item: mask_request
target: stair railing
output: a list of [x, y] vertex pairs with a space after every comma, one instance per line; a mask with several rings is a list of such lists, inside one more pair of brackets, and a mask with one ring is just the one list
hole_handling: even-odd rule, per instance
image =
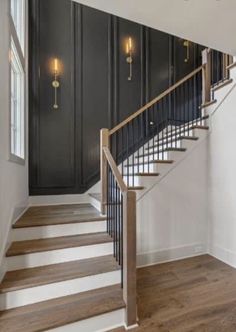
[[[106, 203], [107, 221], [107, 231], [113, 239], [113, 249], [115, 257], [121, 267], [121, 282], [123, 290], [123, 297], [126, 304], [126, 326], [129, 327], [137, 325], [136, 282], [136, 193], [128, 189], [109, 150], [108, 146], [103, 146], [102, 151], [103, 157], [106, 164], [106, 177], [107, 199]], [[102, 142], [108, 142], [107, 137], [107, 131], [105, 130], [101, 132]]]
[[121, 278], [126, 306], [126, 322], [127, 326], [135, 325], [137, 320], [136, 309], [136, 194], [134, 190], [139, 189], [135, 179], [140, 175], [153, 172], [152, 165], [159, 162], [173, 162], [165, 159], [165, 153], [169, 150], [181, 150], [178, 144], [180, 139], [191, 136], [194, 128], [205, 125], [205, 116], [203, 110], [213, 99], [212, 88], [215, 84], [228, 78], [228, 67], [232, 61], [232, 57], [206, 48], [202, 53], [202, 65], [169, 88], [112, 129], [101, 129], [100, 140], [100, 163], [102, 195], [101, 210], [103, 214], [107, 213], [107, 231], [113, 239], [114, 256], [121, 266]]

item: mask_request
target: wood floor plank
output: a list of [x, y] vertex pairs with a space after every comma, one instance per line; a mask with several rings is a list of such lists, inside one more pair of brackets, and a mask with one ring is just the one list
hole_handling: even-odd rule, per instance
[[101, 232], [97, 233], [94, 233], [78, 235], [69, 236], [52, 238], [40, 239], [35, 240], [17, 241], [12, 243], [6, 254], [7, 257], [39, 252], [68, 248], [84, 246], [106, 243], [112, 242], [112, 238], [105, 232]]
[[114, 286], [106, 287], [91, 291], [73, 295], [60, 298], [18, 308], [0, 312], [0, 332], [37, 332], [44, 331], [78, 321], [123, 308], [125, 305], [123, 300], [121, 287], [119, 284]]
[[60, 205], [48, 206], [30, 207], [23, 215], [13, 226], [13, 228], [34, 227], [65, 224], [74, 223], [88, 222], [97, 221], [101, 221], [106, 220], [106, 217], [100, 215], [99, 211], [94, 208], [91, 204], [73, 204], [71, 205]]
[[[139, 269], [138, 270], [138, 315], [140, 320], [139, 327], [133, 330], [135, 332], [236, 332], [236, 270], [211, 256], [205, 255], [196, 257]], [[112, 331], [115, 332], [124, 332], [123, 328]]]
[[24, 269], [20, 270], [7, 272], [3, 280], [0, 285], [0, 293], [4, 293], [37, 286], [79, 278], [100, 274], [113, 271], [119, 270], [120, 268], [114, 257], [111, 255], [107, 255], [109, 256], [104, 256], [93, 258], [69, 262], [33, 268]]

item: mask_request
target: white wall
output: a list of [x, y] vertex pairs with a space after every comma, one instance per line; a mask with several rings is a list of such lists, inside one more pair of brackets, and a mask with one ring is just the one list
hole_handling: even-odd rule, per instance
[[75, 1], [104, 11], [145, 25], [192, 41], [212, 48], [220, 50], [233, 55], [236, 54], [236, 43], [234, 43], [232, 37], [235, 33], [235, 24], [236, 0], [147, 0], [149, 1], [140, 0], [73, 0]]
[[206, 252], [207, 236], [207, 137], [188, 154], [184, 160], [156, 185], [156, 187], [140, 200], [137, 205], [137, 231], [138, 237], [137, 241], [138, 251], [138, 265], [140, 266], [196, 255]]
[[209, 250], [211, 254], [231, 265], [236, 267], [236, 107], [236, 87], [234, 89], [218, 110], [212, 117], [212, 132], [209, 138], [209, 149], [208, 147], [209, 159], [208, 175], [209, 181]]
[[[8, 161], [9, 155], [9, 38], [8, 15], [8, 0], [1, 0], [0, 3], [0, 265], [3, 255], [7, 240], [7, 236], [12, 222], [22, 211], [28, 203], [28, 174], [27, 159], [25, 166], [24, 166]], [[26, 146], [26, 152], [29, 150]]]

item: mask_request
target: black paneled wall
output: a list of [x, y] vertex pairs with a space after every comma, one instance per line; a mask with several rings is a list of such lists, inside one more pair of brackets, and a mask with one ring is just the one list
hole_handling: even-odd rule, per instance
[[[82, 193], [99, 180], [99, 129], [106, 127], [110, 128], [121, 121], [140, 107], [163, 91], [175, 81], [184, 76], [199, 64], [201, 47], [191, 43], [190, 59], [189, 63], [184, 62], [186, 51], [181, 40], [164, 33], [72, 2], [68, 0], [30, 0], [30, 7], [30, 117], [29, 122], [30, 144], [30, 191], [31, 195]], [[53, 110], [52, 63], [54, 58], [58, 58], [60, 63], [59, 110]], [[128, 82], [129, 69], [126, 61], [125, 46], [128, 36], [132, 37], [134, 50], [133, 59], [133, 79]]]

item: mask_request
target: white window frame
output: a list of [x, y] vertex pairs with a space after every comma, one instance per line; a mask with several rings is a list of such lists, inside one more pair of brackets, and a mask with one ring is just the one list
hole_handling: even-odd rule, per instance
[[[9, 161], [11, 161], [23, 165], [25, 164], [26, 154], [26, 106], [27, 102], [26, 97], [26, 37], [27, 26], [26, 19], [27, 18], [26, 14], [27, 0], [22, 1], [24, 2], [23, 8], [21, 8], [23, 16], [23, 25], [19, 27], [20, 31], [18, 36], [16, 29], [13, 19], [11, 15], [11, 0], [9, 0], [9, 48], [10, 52], [9, 67], [9, 112], [10, 116], [9, 131]], [[20, 114], [18, 114], [18, 124], [20, 124], [20, 131], [19, 136], [20, 142], [17, 143], [20, 144], [20, 156], [16, 154], [12, 150], [12, 140], [14, 137], [12, 134], [12, 106], [11, 104], [12, 98], [11, 94], [12, 90], [11, 74], [12, 68], [12, 60], [13, 56], [12, 51], [12, 44], [13, 46], [14, 52], [16, 55], [16, 59], [18, 66], [22, 71], [23, 87], [23, 91], [17, 91], [21, 94], [20, 103]]]

